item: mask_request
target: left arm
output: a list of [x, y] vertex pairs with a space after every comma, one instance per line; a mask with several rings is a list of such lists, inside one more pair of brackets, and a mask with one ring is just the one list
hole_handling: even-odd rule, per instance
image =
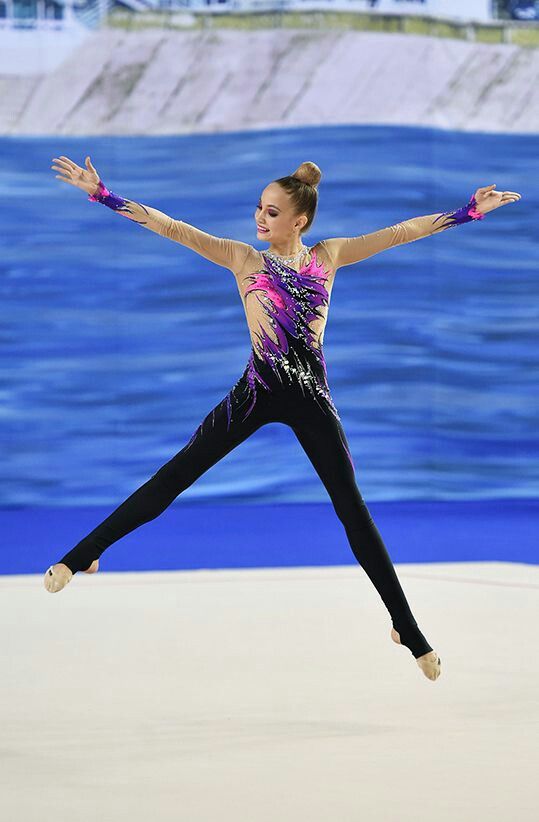
[[333, 238], [323, 241], [335, 269], [358, 262], [391, 247], [411, 242], [473, 220], [483, 219], [486, 213], [498, 207], [520, 199], [520, 194], [513, 192], [495, 192], [495, 185], [478, 188], [466, 206], [454, 211], [430, 214], [413, 218], [365, 235], [347, 238]]

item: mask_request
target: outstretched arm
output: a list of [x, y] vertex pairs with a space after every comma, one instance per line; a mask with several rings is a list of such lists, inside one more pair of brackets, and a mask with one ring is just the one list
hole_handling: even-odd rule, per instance
[[500, 206], [520, 199], [520, 194], [513, 192], [494, 192], [495, 184], [477, 190], [466, 206], [456, 210], [416, 217], [368, 234], [349, 238], [333, 238], [325, 240], [324, 243], [332, 260], [335, 269], [358, 262], [391, 247], [411, 242], [473, 220], [483, 219], [486, 213]]
[[86, 169], [82, 169], [66, 157], [57, 158], [58, 167], [52, 166], [63, 173], [60, 179], [87, 191], [89, 201], [100, 202], [125, 217], [162, 236], [186, 246], [211, 261], [236, 273], [241, 271], [250, 248], [248, 244], [225, 238], [216, 237], [180, 220], [175, 219], [152, 207], [120, 196], [108, 190], [99, 177], [89, 158], [86, 158]]

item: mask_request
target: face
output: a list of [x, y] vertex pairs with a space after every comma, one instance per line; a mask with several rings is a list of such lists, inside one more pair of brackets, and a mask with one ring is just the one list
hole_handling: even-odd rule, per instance
[[254, 215], [257, 226], [257, 237], [273, 244], [286, 243], [295, 237], [299, 237], [301, 231], [308, 221], [306, 215], [299, 215], [294, 212], [289, 195], [278, 183], [270, 183], [264, 190], [258, 202]]

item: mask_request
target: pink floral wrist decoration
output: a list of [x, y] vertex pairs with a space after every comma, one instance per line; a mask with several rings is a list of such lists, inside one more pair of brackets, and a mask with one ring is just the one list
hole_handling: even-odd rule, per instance
[[438, 216], [433, 222], [436, 223], [443, 218], [444, 226], [446, 228], [453, 227], [474, 220], [483, 219], [486, 215], [477, 210], [477, 202], [473, 194], [466, 206], [464, 206], [457, 210], [443, 213]]
[[106, 187], [100, 179], [98, 184], [98, 188], [94, 195], [89, 195], [87, 200], [99, 202], [115, 210], [120, 210], [125, 208], [126, 200], [110, 191]]
[[468, 214], [474, 219], [483, 219], [486, 215], [477, 210], [477, 203], [474, 195], [468, 203]]

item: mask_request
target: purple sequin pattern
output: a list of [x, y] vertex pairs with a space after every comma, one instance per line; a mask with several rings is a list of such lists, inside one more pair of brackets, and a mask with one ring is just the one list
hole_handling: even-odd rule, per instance
[[[280, 262], [264, 256], [265, 268], [250, 275], [247, 279], [250, 283], [244, 293], [254, 295], [263, 308], [276, 339], [271, 337], [260, 322], [254, 334], [256, 340], [245, 371], [245, 378], [249, 394], [250, 403], [243, 417], [243, 421], [252, 413], [257, 400], [257, 385], [272, 393], [278, 383], [283, 386], [299, 387], [304, 395], [313, 398], [325, 414], [330, 413], [339, 421], [338, 433], [352, 470], [356, 469], [345, 437], [340, 418], [329, 391], [325, 361], [321, 346], [315, 345], [316, 335], [309, 325], [315, 319], [325, 319], [324, 309], [329, 304], [329, 295], [325, 285], [328, 275], [313, 251], [311, 261], [297, 272]], [[227, 416], [227, 430], [230, 426], [235, 385], [222, 402], [226, 402]], [[201, 424], [188, 443], [188, 448], [204, 428]]]
[[250, 413], [256, 401], [256, 383], [268, 390], [272, 389], [261, 373], [256, 361], [261, 361], [270, 368], [280, 382], [296, 383], [318, 401], [322, 399], [321, 407], [329, 407], [336, 417], [340, 419], [331, 398], [327, 382], [326, 365], [322, 349], [315, 345], [315, 334], [309, 325], [313, 320], [325, 318], [323, 309], [328, 305], [329, 296], [325, 285], [328, 275], [318, 260], [316, 252], [312, 252], [311, 262], [297, 271], [274, 259], [264, 255], [265, 268], [250, 275], [245, 295], [253, 294], [262, 306], [276, 339], [271, 337], [260, 322], [254, 333], [256, 341], [248, 363], [247, 378], [252, 394], [252, 402], [245, 416]]
[[127, 216], [126, 214], [121, 212], [133, 213], [132, 212], [127, 205], [127, 201], [120, 196], [108, 190], [100, 179], [98, 186], [98, 189], [95, 195], [89, 195], [87, 200], [99, 202], [118, 212], [123, 216]]
[[486, 216], [477, 209], [477, 202], [473, 194], [467, 205], [453, 212], [445, 212], [433, 221], [435, 223], [443, 217], [447, 217], [444, 223], [444, 227], [448, 228], [474, 220], [482, 219]]

